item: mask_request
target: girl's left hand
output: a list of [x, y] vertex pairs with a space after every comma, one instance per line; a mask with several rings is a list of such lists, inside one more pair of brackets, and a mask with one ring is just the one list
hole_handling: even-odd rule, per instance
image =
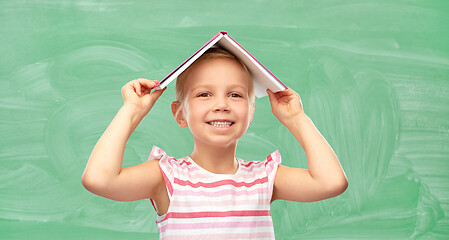
[[304, 113], [302, 104], [301, 99], [298, 93], [293, 90], [289, 88], [286, 90], [274, 93], [271, 90], [267, 89], [268, 94], [271, 106], [272, 112], [275, 116], [282, 124], [286, 125], [297, 116]]

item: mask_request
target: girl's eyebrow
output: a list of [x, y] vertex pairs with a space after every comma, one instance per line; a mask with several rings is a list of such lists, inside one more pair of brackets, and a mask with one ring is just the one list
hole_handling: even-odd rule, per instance
[[213, 85], [209, 84], [204, 84], [197, 86], [193, 88], [192, 87], [192, 91], [193, 91], [199, 88], [209, 88]]
[[228, 87], [232, 89], [233, 88], [241, 88], [245, 90], [248, 89], [244, 87], [246, 86], [238, 84], [234, 84]]

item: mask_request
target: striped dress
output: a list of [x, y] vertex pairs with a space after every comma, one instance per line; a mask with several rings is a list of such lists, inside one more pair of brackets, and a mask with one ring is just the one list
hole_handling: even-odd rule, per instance
[[[189, 156], [177, 159], [168, 156], [163, 150], [154, 146], [148, 160], [159, 159], [160, 168], [165, 180], [170, 201], [168, 212], [161, 216], [157, 216], [156, 223], [159, 229], [160, 240], [191, 239], [197, 240], [208, 239], [274, 239], [274, 233], [272, 220], [270, 212], [270, 203], [272, 195], [275, 175], [281, 160], [279, 152], [275, 151], [263, 161], [245, 161], [238, 158], [239, 168], [235, 174], [214, 174], [200, 167]], [[157, 207], [152, 199], [151, 201], [157, 212]]]

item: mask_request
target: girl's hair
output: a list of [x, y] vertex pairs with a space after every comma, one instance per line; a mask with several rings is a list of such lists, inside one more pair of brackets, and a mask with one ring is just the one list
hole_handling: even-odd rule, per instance
[[175, 97], [176, 101], [180, 104], [180, 106], [176, 115], [178, 115], [179, 111], [183, 108], [184, 102], [186, 95], [186, 91], [185, 82], [187, 78], [190, 71], [196, 66], [200, 63], [207, 60], [216, 59], [230, 59], [235, 61], [241, 65], [243, 71], [248, 74], [249, 84], [249, 88], [248, 93], [250, 101], [254, 104], [254, 90], [253, 81], [250, 73], [246, 65], [231, 53], [221, 48], [214, 47], [209, 49], [201, 56], [190, 66], [183, 72], [177, 77], [175, 93]]

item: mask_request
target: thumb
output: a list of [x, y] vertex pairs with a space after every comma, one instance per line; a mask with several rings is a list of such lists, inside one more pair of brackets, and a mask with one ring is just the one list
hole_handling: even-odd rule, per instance
[[273, 106], [277, 101], [277, 97], [276, 99], [275, 93], [274, 93], [269, 89], [266, 90], [266, 91], [268, 95], [271, 106]]
[[148, 104], [149, 104], [149, 108], [151, 109], [155, 103], [162, 94], [166, 89], [166, 88], [163, 89], [154, 91], [149, 94], [148, 94], [143, 97]]
[[162, 94], [167, 88], [166, 87], [160, 90], [156, 90], [152, 92], [149, 96], [154, 103]]

